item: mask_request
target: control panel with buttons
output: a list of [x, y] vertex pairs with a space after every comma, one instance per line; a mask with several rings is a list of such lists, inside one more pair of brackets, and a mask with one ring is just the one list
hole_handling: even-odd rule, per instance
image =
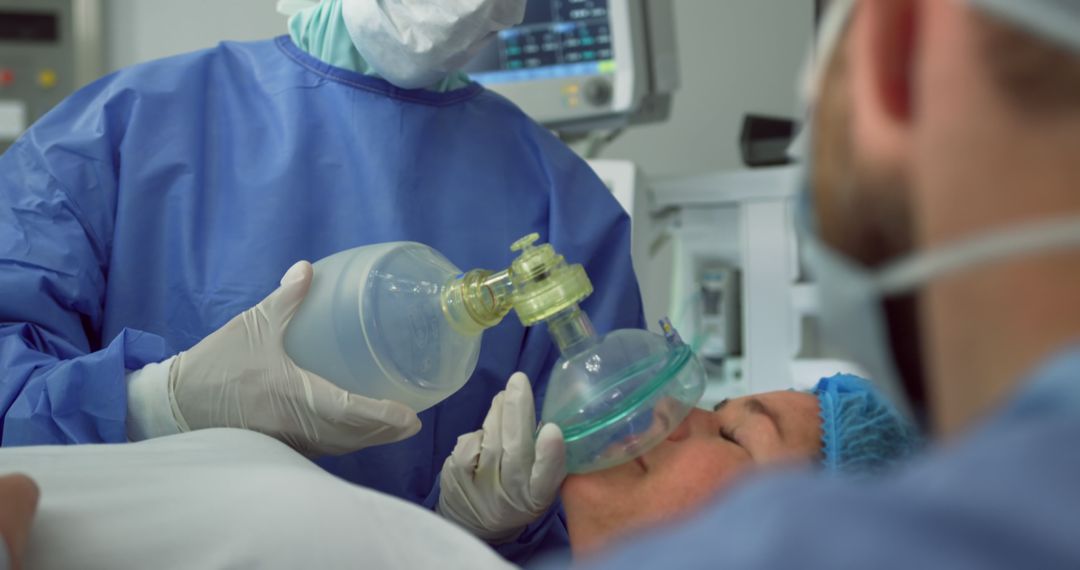
[[80, 82], [76, 72], [77, 63], [83, 56], [77, 36], [77, 4], [85, 0], [0, 0], [0, 152], [4, 151], [31, 124], [46, 113], [74, 91]]

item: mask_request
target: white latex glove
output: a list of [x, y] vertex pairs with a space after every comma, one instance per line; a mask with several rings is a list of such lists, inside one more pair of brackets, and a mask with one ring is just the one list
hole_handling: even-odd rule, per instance
[[521, 372], [512, 375], [505, 390], [496, 395], [481, 430], [460, 437], [452, 454], [445, 462], [441, 474], [441, 491], [437, 512], [443, 517], [456, 523], [489, 543], [496, 544], [516, 539], [528, 525], [538, 519], [550, 508], [566, 475], [564, 441], [560, 429], [554, 424], [546, 424], [534, 441], [536, 422], [533, 396], [528, 377]]
[[366, 398], [343, 390], [327, 380], [300, 368], [285, 353], [283, 339], [286, 327], [310, 288], [314, 269], [309, 262], [299, 262], [291, 267], [281, 281], [281, 286], [253, 308], [242, 313], [172, 361], [168, 375], [168, 393], [174, 418], [181, 431], [215, 427], [243, 428], [271, 435], [307, 455], [343, 454], [371, 446], [399, 441], [417, 433], [421, 425], [416, 413], [401, 403]]

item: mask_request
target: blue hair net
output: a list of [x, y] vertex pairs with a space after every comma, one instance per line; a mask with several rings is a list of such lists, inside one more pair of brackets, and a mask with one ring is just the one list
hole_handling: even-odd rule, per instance
[[896, 410], [891, 403], [874, 389], [869, 382], [856, 376], [841, 374], [820, 380], [812, 392], [818, 398], [821, 422], [824, 466], [828, 472], [859, 474], [880, 472], [895, 462], [907, 457], [921, 447], [922, 439], [917, 429]]

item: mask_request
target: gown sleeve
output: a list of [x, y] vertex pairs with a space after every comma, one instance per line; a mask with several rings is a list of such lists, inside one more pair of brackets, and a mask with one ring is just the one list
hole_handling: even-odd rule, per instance
[[127, 404], [125, 372], [165, 358], [170, 352], [162, 337], [128, 328], [111, 338], [102, 338], [111, 239], [118, 189], [115, 161], [118, 125], [110, 125], [108, 110], [95, 89], [86, 89], [68, 99], [28, 131], [0, 159], [0, 421], [0, 445], [14, 445], [127, 441], [125, 427]]

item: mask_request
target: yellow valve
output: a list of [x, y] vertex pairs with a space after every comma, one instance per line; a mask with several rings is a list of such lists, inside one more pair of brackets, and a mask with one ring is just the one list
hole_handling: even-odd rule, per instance
[[540, 235], [533, 233], [512, 244], [511, 250], [521, 254], [511, 264], [510, 275], [513, 285], [512, 305], [524, 326], [531, 326], [577, 304], [593, 292], [593, 287], [581, 264], [568, 265], [564, 257], [558, 254], [550, 244], [534, 245]]
[[511, 251], [514, 252], [522, 251], [531, 246], [537, 241], [538, 241], [540, 237], [539, 233], [534, 232], [514, 242], [511, 246]]
[[593, 287], [584, 269], [580, 264], [570, 265], [554, 249], [550, 244], [534, 245], [539, 239], [539, 234], [533, 233], [514, 242], [510, 250], [519, 254], [509, 268], [498, 272], [474, 269], [455, 279], [447, 288], [442, 300], [443, 310], [451, 324], [465, 334], [476, 334], [496, 324], [511, 310], [515, 311], [523, 325], [530, 326], [549, 319], [566, 310], [571, 309], [593, 292]]

